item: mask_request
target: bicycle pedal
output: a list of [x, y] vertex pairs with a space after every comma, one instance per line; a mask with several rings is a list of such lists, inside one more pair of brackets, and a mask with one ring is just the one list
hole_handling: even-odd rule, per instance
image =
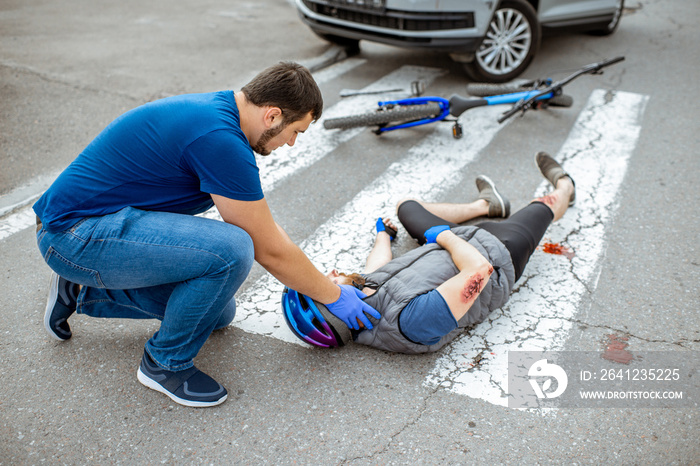
[[455, 123], [452, 128], [452, 134], [455, 139], [461, 139], [463, 135], [463, 130], [462, 125], [456, 122]]

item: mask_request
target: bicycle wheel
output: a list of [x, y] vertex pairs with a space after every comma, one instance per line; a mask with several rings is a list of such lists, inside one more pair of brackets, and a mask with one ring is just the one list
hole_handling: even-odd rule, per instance
[[563, 107], [567, 108], [573, 106], [573, 97], [569, 95], [563, 94], [559, 95], [549, 99], [548, 103], [550, 106]]
[[[467, 85], [467, 91], [470, 95], [482, 97], [506, 94], [510, 93], [536, 90], [533, 81], [523, 80], [517, 80], [512, 82], [503, 84], [481, 83], [471, 83]], [[561, 94], [550, 99], [547, 104], [557, 107], [571, 107], [573, 104], [573, 99], [571, 95]]]
[[439, 104], [435, 103], [427, 103], [429, 104], [399, 106], [389, 109], [381, 109], [371, 113], [362, 114], [328, 119], [323, 122], [324, 129], [348, 129], [357, 127], [372, 126], [380, 126], [392, 123], [397, 123], [434, 117], [441, 113]]
[[480, 97], [505, 94], [509, 93], [525, 91], [529, 91], [534, 89], [534, 82], [526, 79], [522, 79], [509, 82], [509, 83], [496, 84], [492, 83], [471, 83], [467, 84], [467, 92], [471, 95]]

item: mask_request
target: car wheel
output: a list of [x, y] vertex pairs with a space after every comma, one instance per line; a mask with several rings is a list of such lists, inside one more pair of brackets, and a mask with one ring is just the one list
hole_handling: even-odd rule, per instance
[[614, 33], [618, 27], [621, 19], [624, 7], [624, 0], [618, 0], [616, 10], [613, 17], [609, 23], [600, 28], [590, 31], [590, 33], [595, 35], [604, 36], [610, 35]]
[[524, 0], [508, 0], [500, 3], [496, 10], [489, 24], [486, 34], [477, 50], [473, 61], [464, 65], [465, 70], [471, 79], [478, 81], [501, 83], [509, 81], [521, 74], [529, 65], [539, 47], [541, 36], [541, 30], [534, 8]]

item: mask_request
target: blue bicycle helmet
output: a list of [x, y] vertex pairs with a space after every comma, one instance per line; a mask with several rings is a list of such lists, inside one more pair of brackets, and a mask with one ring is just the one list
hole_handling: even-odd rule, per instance
[[304, 342], [315, 346], [329, 348], [344, 346], [346, 342], [351, 340], [351, 333], [348, 327], [328, 310], [326, 306], [294, 290], [285, 287], [282, 296], [281, 304], [285, 320], [293, 333]]

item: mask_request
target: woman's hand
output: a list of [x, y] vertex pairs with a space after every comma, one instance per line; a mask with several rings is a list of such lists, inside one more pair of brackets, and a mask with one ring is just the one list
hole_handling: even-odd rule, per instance
[[426, 244], [433, 243], [437, 243], [437, 238], [442, 232], [450, 230], [450, 227], [447, 225], [438, 225], [430, 228], [423, 234], [426, 240]]
[[383, 220], [380, 216], [376, 222], [377, 235], [375, 238], [374, 245], [367, 258], [364, 273], [369, 273], [373, 272], [387, 263], [392, 259], [391, 243], [395, 238], [397, 234], [397, 227], [387, 218]]
[[392, 241], [396, 238], [398, 230], [389, 218], [385, 218], [379, 217], [376, 222], [376, 231], [378, 235], [382, 232], [384, 232], [388, 234], [391, 241]]

